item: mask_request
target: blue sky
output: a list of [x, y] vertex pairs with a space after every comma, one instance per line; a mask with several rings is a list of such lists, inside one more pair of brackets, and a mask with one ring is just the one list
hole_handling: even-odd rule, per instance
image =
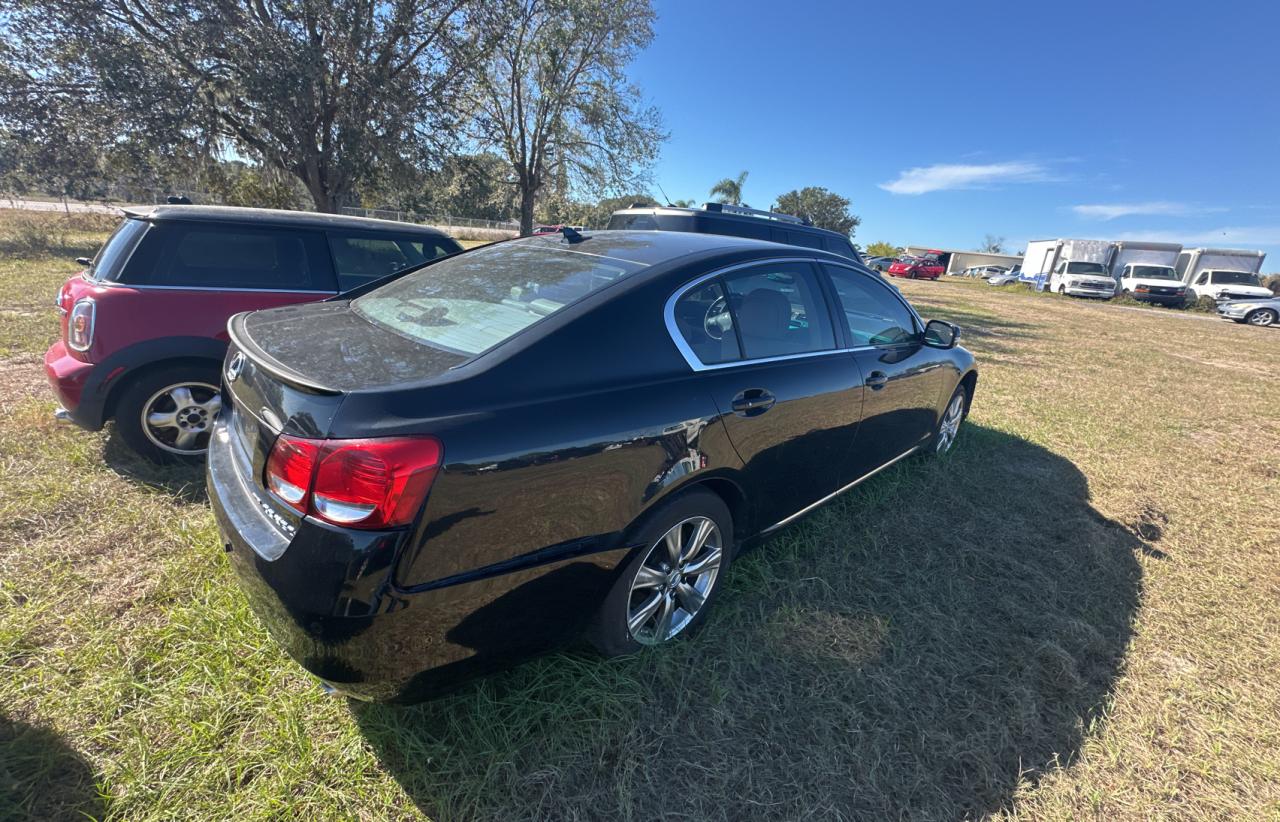
[[1264, 271], [1280, 270], [1280, 4], [1265, 2], [1068, 3], [844, 2], [720, 2], [657, 0], [656, 41], [632, 65], [631, 76], [663, 114], [670, 136], [654, 174], [669, 197], [705, 200], [714, 181], [748, 169], [745, 202], [765, 208], [783, 191], [810, 185], [824, 186], [849, 198], [863, 221], [854, 239], [971, 249], [988, 233], [1003, 235], [1016, 251], [1030, 239], [1057, 237], [1158, 239], [1197, 245], [1261, 248], [1270, 254]]

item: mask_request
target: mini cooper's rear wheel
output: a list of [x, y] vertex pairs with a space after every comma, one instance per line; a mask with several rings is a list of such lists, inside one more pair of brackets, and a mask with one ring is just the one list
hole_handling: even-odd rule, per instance
[[1265, 309], [1258, 309], [1248, 314], [1245, 319], [1248, 324], [1263, 327], [1272, 325], [1277, 322], [1278, 316], [1276, 310]]
[[953, 445], [964, 418], [968, 401], [968, 392], [966, 386], [960, 385], [956, 390], [947, 406], [939, 423], [934, 439], [934, 454], [941, 455], [947, 453]]
[[167, 366], [144, 374], [124, 389], [116, 409], [116, 429], [126, 444], [141, 456], [158, 463], [198, 462], [204, 458], [214, 421], [221, 407], [218, 369], [212, 366]]
[[599, 609], [588, 636], [600, 652], [611, 656], [635, 652], [644, 646], [657, 645], [691, 633], [701, 624], [719, 590], [730, 560], [733, 536], [731, 515], [722, 500], [711, 491], [696, 489], [669, 502], [651, 515], [634, 538], [640, 546]]

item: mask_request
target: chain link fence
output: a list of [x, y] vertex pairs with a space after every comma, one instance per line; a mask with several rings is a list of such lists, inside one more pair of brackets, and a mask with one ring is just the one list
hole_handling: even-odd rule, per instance
[[438, 226], [453, 226], [513, 231], [519, 231], [519, 224], [513, 221], [499, 221], [471, 218], [452, 215], [425, 214], [412, 211], [404, 211], [385, 209], [375, 209], [352, 207], [344, 207], [339, 210], [346, 215]]

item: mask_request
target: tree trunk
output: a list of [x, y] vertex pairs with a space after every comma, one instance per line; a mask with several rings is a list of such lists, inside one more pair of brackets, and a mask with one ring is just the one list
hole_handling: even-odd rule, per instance
[[536, 186], [526, 183], [521, 186], [520, 197], [520, 236], [528, 236], [532, 234], [533, 226]]

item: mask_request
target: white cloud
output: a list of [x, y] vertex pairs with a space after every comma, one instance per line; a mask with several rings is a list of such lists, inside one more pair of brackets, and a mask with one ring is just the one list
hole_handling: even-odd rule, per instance
[[1126, 232], [1121, 234], [1119, 239], [1158, 242], [1171, 242], [1180, 243], [1188, 247], [1204, 246], [1215, 247], [1231, 247], [1280, 246], [1280, 225], [1264, 226], [1232, 226], [1196, 231], [1171, 231], [1167, 230]]
[[1047, 168], [1039, 163], [1027, 161], [1014, 161], [988, 164], [936, 164], [931, 166], [911, 168], [901, 172], [896, 180], [879, 184], [880, 188], [895, 194], [916, 195], [935, 191], [987, 187], [1004, 183], [1025, 183], [1049, 181], [1053, 179]]
[[1127, 216], [1183, 216], [1221, 211], [1225, 210], [1220, 208], [1199, 208], [1184, 203], [1165, 201], [1150, 201], [1137, 203], [1089, 204], [1077, 205], [1070, 207], [1078, 216], [1095, 219], [1110, 220]]

